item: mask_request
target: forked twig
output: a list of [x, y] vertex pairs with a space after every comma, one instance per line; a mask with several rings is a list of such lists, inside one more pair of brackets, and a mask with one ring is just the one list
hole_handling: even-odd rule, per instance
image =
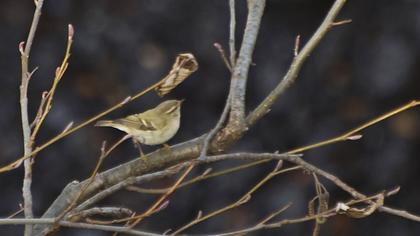
[[[19, 49], [21, 56], [21, 74], [20, 97], [20, 106], [23, 137], [24, 149], [24, 155], [29, 155], [32, 151], [31, 138], [31, 131], [28, 113], [28, 101], [27, 94], [29, 83], [32, 73], [29, 73], [29, 67], [28, 63], [30, 55], [31, 48], [38, 25], [44, 0], [39, 0], [35, 2], [35, 9], [29, 33], [26, 42], [26, 46], [24, 42], [19, 43]], [[32, 183], [32, 168], [33, 160], [24, 160], [24, 167], [25, 170], [23, 182], [22, 193], [24, 202], [23, 205], [25, 216], [25, 218], [33, 218], [31, 185]], [[24, 235], [28, 236], [32, 235], [32, 225], [25, 225]], [[23, 159], [19, 164], [22, 163]]]
[[296, 166], [298, 167], [293, 167], [281, 170], [277, 170], [277, 168], [274, 169], [274, 172], [270, 172], [270, 174], [265, 177], [265, 178], [239, 198], [238, 200], [227, 206], [197, 218], [183, 226], [178, 229], [173, 233], [170, 235], [176, 235], [195, 225], [215, 216], [220, 214], [237, 207], [249, 201], [251, 197], [252, 194], [256, 191], [268, 181], [274, 177], [280, 174], [300, 169], [302, 167]]
[[124, 137], [119, 140], [114, 144], [107, 150], [106, 149], [106, 142], [104, 141], [101, 148], [101, 153], [100, 155], [97, 163], [89, 178], [88, 182], [84, 185], [82, 187], [79, 192], [66, 209], [56, 217], [56, 223], [54, 224], [53, 228], [57, 226], [58, 226], [58, 222], [62, 220], [66, 215], [69, 212], [75, 207], [80, 198], [85, 192], [89, 186], [93, 183], [102, 164], [106, 157], [108, 157], [111, 152], [123, 142], [132, 136], [128, 135], [125, 135]]
[[49, 146], [55, 143], [65, 137], [90, 124], [96, 121], [106, 115], [118, 109], [126, 104], [135, 100], [147, 93], [154, 90], [157, 87], [165, 80], [163, 79], [158, 82], [136, 94], [137, 95], [127, 97], [120, 102], [104, 111], [98, 114], [76, 126], [66, 131], [59, 134], [43, 144], [37, 147], [30, 153], [21, 157], [15, 161], [7, 165], [0, 168], [0, 173], [6, 172], [14, 169], [18, 167], [21, 162], [32, 157]]

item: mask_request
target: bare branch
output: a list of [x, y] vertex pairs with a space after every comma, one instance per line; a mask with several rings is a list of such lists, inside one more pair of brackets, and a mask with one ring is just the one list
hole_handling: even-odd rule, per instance
[[160, 197], [146, 212], [140, 215], [132, 217], [130, 221], [133, 220], [135, 221], [131, 223], [127, 222], [129, 228], [133, 228], [145, 218], [156, 212], [161, 210], [162, 207], [161, 207], [168, 198], [177, 188], [192, 170], [195, 166], [195, 162], [192, 162], [187, 168], [184, 172], [171, 187], [171, 188]]
[[[183, 183], [179, 186], [177, 187], [180, 188], [185, 187], [199, 182], [207, 179], [221, 176], [245, 169], [249, 168], [253, 166], [259, 165], [261, 163], [256, 162], [252, 162], [250, 163], [244, 164], [234, 167], [222, 170], [217, 172], [211, 173], [204, 173], [190, 180]], [[168, 188], [160, 189], [147, 189], [134, 186], [130, 186], [126, 188], [126, 189], [130, 191], [135, 191], [140, 193], [153, 194], [160, 194], [165, 192], [169, 189]]]
[[[96, 181], [87, 189], [84, 195], [79, 199], [84, 200], [94, 194], [103, 197], [108, 196], [107, 191], [101, 191], [104, 189], [110, 190], [110, 192], [135, 184], [134, 178], [144, 179], [140, 176], [145, 175], [145, 177], [156, 176], [152, 172], [169, 166], [173, 166], [179, 163], [191, 160], [199, 156], [201, 148], [205, 135], [171, 147], [171, 153], [164, 150], [158, 150], [143, 157], [135, 159], [99, 174]], [[349, 131], [342, 135], [314, 144], [301, 147], [288, 151], [289, 154], [297, 153], [301, 153], [307, 150], [342, 141], [346, 141], [348, 136], [352, 136], [357, 133], [376, 123], [416, 106], [420, 105], [420, 101], [413, 101], [365, 123], [355, 129]], [[46, 218], [54, 217], [65, 209], [68, 205], [69, 201], [74, 198], [85, 182], [80, 183], [71, 183], [66, 186], [56, 200], [42, 216]], [[246, 164], [246, 168], [271, 161], [266, 159]], [[163, 171], [159, 171], [156, 175], [166, 176], [167, 172]], [[232, 171], [243, 169], [243, 167], [236, 167]], [[213, 150], [217, 148], [217, 147], [211, 147]], [[232, 144], [235, 142], [228, 142]], [[97, 194], [99, 192], [102, 194]]]
[[[123, 233], [131, 235], [150, 236], [163, 236], [160, 234], [146, 232], [130, 229], [126, 227], [113, 226], [84, 223], [78, 223], [67, 221], [61, 221], [57, 223], [61, 226], [71, 228], [85, 229], [98, 230], [112, 232], [116, 232]], [[47, 218], [37, 219], [31, 218], [33, 219], [0, 219], [0, 225], [24, 225], [45, 224], [47, 225], [55, 223], [55, 218]]]
[[45, 119], [49, 113], [52, 107], [53, 100], [57, 87], [68, 67], [68, 61], [70, 57], [71, 53], [71, 49], [73, 42], [74, 29], [72, 25], [68, 25], [68, 38], [67, 45], [64, 57], [61, 64], [57, 69], [52, 85], [50, 89], [46, 94], [45, 91], [42, 95], [42, 98], [40, 106], [38, 110], [38, 113], [34, 121], [34, 128], [31, 136], [31, 140], [32, 144], [34, 143], [37, 135]]
[[181, 169], [187, 167], [191, 163], [184, 163], [174, 168], [170, 168], [166, 170], [160, 171], [154, 173], [146, 174], [141, 176], [128, 178], [125, 180], [106, 189], [99, 192], [92, 197], [88, 199], [78, 206], [74, 211], [78, 212], [79, 211], [83, 210], [97, 202], [114, 193], [119, 190], [131, 185], [138, 184], [146, 182], [153, 180], [159, 179], [177, 174]]
[[293, 83], [297, 77], [303, 64], [325, 35], [331, 27], [337, 15], [340, 11], [344, 4], [345, 4], [346, 0], [336, 0], [323, 21], [311, 38], [306, 44], [300, 52], [295, 56], [291, 65], [288, 71], [281, 81], [276, 87], [260, 104], [247, 118], [247, 124], [250, 125], [254, 124], [266, 114], [267, 114], [274, 103], [286, 90]]
[[293, 154], [285, 153], [281, 154], [263, 153], [247, 153], [243, 152], [245, 153], [239, 153], [225, 154], [213, 156], [209, 156], [201, 159], [200, 161], [208, 163], [217, 161], [226, 160], [262, 160], [266, 159], [273, 160], [286, 160], [289, 158], [300, 157], [303, 155], [299, 154]]
[[242, 43], [239, 54], [234, 66], [232, 75], [230, 88], [231, 98], [231, 110], [227, 129], [233, 131], [240, 132], [236, 134], [234, 132], [233, 135], [241, 135], [245, 128], [245, 94], [249, 68], [252, 61], [252, 57], [261, 21], [265, 6], [265, 0], [250, 0], [248, 3], [248, 15]]
[[[244, 194], [240, 197], [234, 202], [220, 209], [214, 211], [205, 215], [203, 215], [199, 218], [196, 218], [178, 229], [173, 233], [170, 235], [176, 235], [197, 224], [223, 213], [240, 206], [246, 203], [251, 199], [251, 195], [255, 192], [261, 187], [268, 181], [274, 177], [280, 174], [295, 170], [300, 169], [300, 167], [293, 167], [281, 170], [276, 170], [276, 168], [274, 169], [275, 171], [266, 176], [266, 177], [251, 189]], [[249, 155], [245, 154], [241, 156], [247, 156]], [[255, 158], [254, 154], [249, 156], [254, 156]]]
[[230, 92], [226, 100], [224, 108], [222, 114], [219, 119], [215, 127], [205, 136], [199, 158], [197, 159], [201, 160], [206, 157], [209, 147], [209, 145], [211, 141], [216, 134], [222, 127], [229, 113], [230, 109], [230, 107], [231, 93]]
[[130, 209], [118, 207], [96, 207], [90, 209], [84, 210], [74, 214], [68, 216], [69, 220], [69, 221], [76, 222], [83, 220], [90, 217], [98, 215], [106, 217], [119, 218], [126, 217], [131, 215], [134, 213]]
[[235, 0], [229, 0], [230, 18], [229, 44], [230, 52], [230, 63], [231, 67], [234, 67], [236, 63], [236, 56], [235, 39], [236, 23], [235, 4]]
[[[26, 44], [24, 51], [22, 42], [19, 46], [19, 50], [21, 54], [21, 74], [20, 97], [20, 102], [22, 126], [24, 143], [24, 155], [28, 155], [32, 152], [31, 131], [29, 120], [28, 111], [28, 101], [27, 94], [30, 77], [33, 74], [29, 73], [29, 68], [28, 62], [30, 54], [31, 48], [38, 25], [40, 17], [43, 4], [43, 0], [37, 0], [35, 6], [35, 10], [32, 21]], [[25, 171], [24, 176], [22, 191], [24, 202], [24, 208], [25, 218], [33, 218], [31, 185], [32, 183], [32, 168], [33, 160], [29, 159], [24, 161], [24, 167]], [[28, 236], [32, 235], [32, 225], [25, 225], [25, 230], [24, 235]]]
[[106, 115], [120, 108], [128, 103], [137, 99], [147, 93], [153, 90], [157, 87], [164, 82], [165, 78], [143, 90], [133, 96], [129, 96], [124, 99], [112, 107], [92, 117], [78, 125], [66, 131], [59, 134], [43, 144], [37, 147], [30, 153], [21, 157], [15, 161], [7, 165], [0, 168], [0, 173], [6, 172], [15, 169], [19, 166], [21, 162], [34, 156], [49, 146], [55, 143], [65, 137], [92, 123], [96, 121]]
[[[67, 208], [56, 217], [56, 222], [58, 222], [62, 220], [68, 212], [72, 210], [76, 205], [80, 198], [84, 193], [89, 186], [93, 183], [98, 172], [105, 158], [108, 157], [113, 150], [126, 140], [132, 137], [129, 135], [125, 135], [124, 137], [119, 140], [114, 144], [107, 150], [106, 149], [106, 142], [104, 141], [101, 148], [101, 154], [95, 167], [91, 174], [91, 175], [87, 182], [81, 188], [79, 192], [75, 198], [72, 201]], [[55, 226], [55, 225], [51, 226], [54, 230]]]

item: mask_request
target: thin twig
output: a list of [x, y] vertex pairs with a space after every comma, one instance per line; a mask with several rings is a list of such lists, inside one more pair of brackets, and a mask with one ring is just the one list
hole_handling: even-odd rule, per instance
[[21, 204], [19, 204], [20, 209], [8, 216], [7, 219], [9, 219], [13, 218], [24, 211], [23, 205]]
[[[67, 221], [61, 221], [57, 223], [63, 227], [83, 229], [98, 230], [112, 232], [116, 232], [123, 233], [131, 235], [150, 236], [162, 236], [161, 234], [157, 234], [148, 232], [141, 231], [130, 229], [126, 227], [115, 226], [101, 225], [85, 223], [78, 223]], [[0, 225], [27, 225], [44, 224], [49, 225], [55, 223], [55, 218], [45, 218], [37, 219], [31, 218], [33, 219], [0, 219]]]
[[176, 235], [195, 225], [220, 214], [237, 207], [249, 201], [251, 197], [252, 194], [256, 191], [268, 181], [274, 177], [280, 174], [295, 170], [302, 168], [298, 166], [297, 167], [293, 167], [281, 170], [277, 170], [275, 167], [275, 171], [270, 173], [270, 175], [266, 176], [263, 181], [261, 181], [251, 189], [241, 196], [238, 200], [227, 206], [217, 210], [205, 215], [203, 215], [198, 218], [197, 218], [183, 226], [178, 229], [173, 233], [170, 235]]
[[229, 113], [230, 109], [230, 107], [231, 93], [229, 93], [228, 97], [227, 97], [223, 111], [216, 125], [206, 136], [203, 142], [203, 146], [200, 153], [198, 160], [201, 160], [207, 156], [208, 148], [209, 150], [209, 145], [211, 141], [216, 134], [222, 127]]
[[39, 121], [43, 113], [43, 110], [45, 106], [45, 102], [47, 101], [48, 95], [48, 91], [44, 91], [41, 95], [41, 99], [40, 104], [38, 107], [38, 112], [37, 110], [36, 116], [30, 126], [31, 126], [31, 128], [35, 127], [35, 126]]
[[88, 187], [93, 183], [102, 164], [106, 157], [108, 157], [113, 150], [126, 140], [132, 137], [130, 136], [132, 135], [126, 135], [123, 137], [115, 143], [107, 150], [105, 150], [106, 146], [106, 142], [103, 142], [103, 144], [101, 148], [101, 154], [95, 167], [91, 174], [91, 175], [88, 182], [81, 188], [76, 198], [73, 199], [73, 200], [67, 209], [62, 212], [57, 218], [57, 222], [64, 218], [65, 215], [75, 207], [80, 198], [85, 192]]
[[[339, 213], [335, 207], [323, 212], [318, 214], [313, 215], [309, 215], [302, 217], [291, 219], [286, 219], [276, 222], [268, 224], [258, 224], [254, 226], [240, 230], [215, 234], [209, 234], [209, 236], [223, 236], [244, 235], [249, 233], [258, 231], [264, 229], [268, 229], [279, 228], [285, 225], [292, 224], [301, 223], [318, 219], [319, 218], [325, 218], [323, 219], [329, 218], [335, 216]], [[372, 200], [378, 198], [378, 194], [361, 199], [357, 200], [350, 200], [343, 204], [350, 206], [362, 202], [367, 202]]]
[[[38, 25], [41, 14], [43, 4], [43, 0], [36, 0], [35, 3], [35, 10], [32, 21], [30, 29], [26, 43], [25, 49], [23, 49], [24, 42], [20, 43], [19, 48], [21, 55], [21, 72], [20, 99], [21, 116], [23, 136], [24, 142], [24, 155], [28, 155], [32, 152], [31, 139], [30, 141], [31, 134], [31, 130], [29, 121], [28, 110], [28, 102], [27, 93], [28, 89], [29, 81], [32, 75], [29, 71], [29, 59], [31, 48]], [[29, 159], [24, 161], [24, 168], [25, 170], [23, 183], [22, 192], [24, 203], [24, 208], [25, 218], [33, 218], [31, 185], [32, 183], [32, 168], [33, 160]], [[32, 225], [25, 225], [24, 235], [28, 236], [32, 235]]]
[[257, 153], [259, 154], [253, 153], [242, 152], [238, 153], [222, 154], [220, 155], [208, 156], [200, 160], [200, 161], [204, 163], [208, 163], [225, 160], [261, 160], [265, 159], [274, 160], [288, 160], [288, 158], [293, 158], [303, 156], [300, 154], [293, 154], [285, 153], [281, 154], [265, 153]]
[[7, 165], [0, 168], [0, 173], [6, 172], [14, 169], [18, 167], [20, 162], [30, 158], [46, 148], [51, 145], [55, 143], [65, 137], [92, 123], [96, 121], [106, 115], [120, 108], [126, 104], [135, 100], [147, 93], [153, 90], [164, 82], [165, 78], [158, 82], [132, 96], [129, 96], [110, 108], [92, 117], [78, 125], [66, 131], [59, 134], [43, 144], [37, 147], [30, 153], [21, 157], [15, 161]]
[[141, 220], [150, 215], [150, 213], [154, 212], [168, 197], [172, 194], [191, 171], [194, 168], [195, 164], [196, 163], [191, 163], [187, 169], [185, 171], [178, 179], [170, 189], [163, 195], [161, 197], [158, 201], [154, 202], [156, 203], [144, 213], [143, 213], [141, 217], [137, 218], [138, 219], [134, 222], [132, 227], [133, 227], [138, 224]]
[[[281, 81], [260, 104], [246, 119], [248, 125], [254, 124], [266, 114], [270, 111], [271, 108], [274, 103], [286, 90], [293, 83], [297, 77], [303, 64], [319, 43], [326, 34], [331, 27], [337, 15], [340, 11], [344, 4], [345, 4], [346, 0], [336, 0], [323, 21], [316, 31], [302, 49], [293, 59], [288, 71]], [[296, 48], [295, 50], [294, 50], [296, 55]]]
[[[146, 212], [140, 215], [130, 217], [126, 219], [122, 219], [117, 221], [118, 222], [122, 222], [127, 221], [126, 226], [126, 227], [131, 228], [135, 227], [138, 224], [145, 218], [159, 211], [162, 206], [168, 198], [177, 188], [186, 177], [192, 170], [195, 166], [195, 162], [192, 162], [184, 172], [173, 185], [170, 189], [159, 198]], [[114, 233], [113, 236], [117, 236], [117, 233]]]
[[232, 67], [228, 59], [227, 58], [226, 54], [222, 46], [218, 43], [214, 43], [213, 45], [218, 51], [223, 61], [230, 72], [232, 72]]
[[[252, 162], [247, 164], [243, 164], [238, 166], [226, 169], [216, 172], [208, 174], [203, 174], [185, 182], [179, 185], [178, 188], [180, 188], [188, 186], [202, 181], [208, 179], [221, 176], [245, 169], [261, 164], [257, 162]], [[130, 191], [135, 191], [140, 193], [151, 194], [160, 194], [166, 192], [170, 188], [156, 189], [147, 189], [134, 186], [130, 186], [126, 188], [126, 189]]]
[[[61, 212], [58, 215], [55, 219], [56, 219], [55, 223], [49, 228], [46, 230], [53, 230], [59, 226], [58, 222], [59, 222], [66, 217], [69, 212], [71, 212], [70, 215], [73, 215], [79, 212], [77, 211], [72, 211], [80, 199], [86, 191], [91, 184], [93, 183], [102, 164], [104, 159], [118, 146], [124, 141], [132, 136], [128, 135], [125, 135], [124, 137], [119, 140], [114, 144], [107, 150], [105, 150], [105, 146], [106, 142], [103, 142], [103, 144], [101, 148], [101, 154], [95, 167], [86, 183], [85, 183], [79, 188], [77, 193], [75, 194], [73, 198], [69, 198], [68, 201], [69, 201], [69, 205]], [[39, 232], [43, 232], [43, 229], [36, 229], [37, 233]]]
[[70, 23], [68, 26], [68, 38], [67, 45], [64, 57], [60, 66], [57, 68], [51, 89], [47, 93], [43, 93], [41, 102], [39, 110], [41, 114], [35, 118], [34, 123], [34, 128], [31, 137], [31, 143], [33, 144], [40, 129], [52, 106], [54, 95], [58, 85], [62, 78], [68, 67], [68, 61], [70, 57], [72, 44], [73, 43], [74, 29]]
[[[303, 153], [306, 151], [310, 150], [324, 146], [333, 144], [338, 142], [349, 141], [353, 141], [357, 140], [361, 138], [360, 132], [369, 127], [398, 114], [405, 111], [420, 105], [420, 101], [415, 100], [394, 109], [386, 113], [360, 125], [353, 129], [347, 131], [337, 136], [311, 144], [295, 148], [287, 151], [286, 153], [290, 154]], [[265, 160], [260, 160], [250, 163], [238, 166], [233, 168], [232, 172], [255, 166], [261, 164], [266, 163], [270, 161], [270, 159]]]
[[357, 140], [360, 136], [360, 132], [365, 129], [371, 126], [389, 118], [402, 112], [417, 106], [420, 105], [420, 101], [414, 100], [404, 105], [394, 109], [359, 126], [336, 137], [328, 139], [324, 141], [315, 143], [315, 144], [308, 145], [288, 151], [288, 153], [301, 153], [305, 151], [334, 143], [349, 140]]
[[[317, 174], [333, 182], [337, 186], [348, 193], [353, 197], [357, 199], [365, 199], [366, 196], [347, 184], [337, 177], [305, 161], [301, 158], [297, 156], [284, 156], [280, 158], [276, 158], [287, 161], [288, 161], [301, 166], [305, 169]], [[384, 206], [380, 206], [377, 210], [390, 214], [402, 217], [411, 220], [415, 221], [420, 222], [420, 216], [418, 216], [403, 210], [394, 209], [389, 207]], [[254, 156], [255, 158], [258, 156], [261, 158], [267, 158], [271, 156], [275, 156], [280, 154], [257, 154], [243, 153], [240, 155]], [[264, 178], [261, 182], [265, 181]], [[230, 155], [229, 153], [225, 155]]]
[[334, 22], [333, 21], [332, 26], [338, 26], [351, 23], [353, 21], [350, 19], [345, 19], [347, 20], [343, 20], [336, 22]]
[[176, 168], [172, 168], [165, 170], [152, 173], [141, 176], [128, 178], [127, 179], [99, 192], [76, 207], [74, 211], [78, 212], [87, 208], [91, 206], [95, 203], [116, 192], [117, 191], [126, 187], [134, 184], [138, 184], [170, 176], [177, 174], [180, 170], [188, 166], [191, 163], [183, 163]]
[[283, 212], [292, 206], [292, 203], [289, 203], [287, 204], [278, 210], [266, 217], [257, 224], [257, 225], [261, 225], [266, 223]]

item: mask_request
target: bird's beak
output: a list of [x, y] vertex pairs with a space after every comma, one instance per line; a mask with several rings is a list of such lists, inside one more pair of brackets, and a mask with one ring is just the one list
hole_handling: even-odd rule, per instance
[[183, 99], [179, 100], [179, 105], [181, 105], [185, 100], [186, 99]]

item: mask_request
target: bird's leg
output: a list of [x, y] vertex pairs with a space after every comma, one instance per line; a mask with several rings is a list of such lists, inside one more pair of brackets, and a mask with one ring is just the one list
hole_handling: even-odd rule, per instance
[[163, 145], [162, 151], [166, 152], [170, 152], [171, 150], [171, 146], [166, 143], [161, 144]]
[[140, 158], [144, 156], [145, 156], [142, 150], [141, 145], [141, 144], [138, 140], [134, 139], [133, 140], [134, 146], [139, 150], [140, 154]]

